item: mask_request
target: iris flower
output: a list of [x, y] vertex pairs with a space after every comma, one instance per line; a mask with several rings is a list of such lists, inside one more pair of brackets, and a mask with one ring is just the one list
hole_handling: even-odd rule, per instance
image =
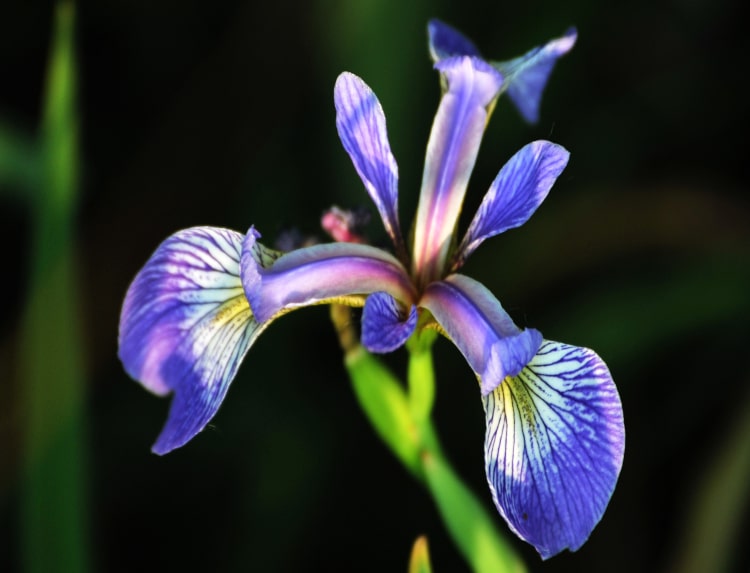
[[393, 253], [365, 244], [342, 242], [315, 245], [283, 253], [264, 247], [254, 226], [245, 234], [213, 226], [181, 230], [164, 241], [137, 275], [127, 293], [121, 314], [119, 354], [127, 373], [157, 395], [174, 394], [167, 421], [152, 450], [161, 455], [185, 444], [205, 427], [217, 411], [248, 349], [271, 321], [297, 308], [330, 302], [362, 307], [361, 342], [370, 352], [392, 352], [420, 329], [434, 328], [455, 344], [477, 377], [486, 416], [485, 461], [487, 478], [496, 507], [515, 533], [533, 545], [544, 559], [568, 548], [575, 551], [585, 542], [609, 501], [621, 467], [625, 442], [621, 403], [607, 366], [592, 350], [544, 339], [538, 330], [518, 327], [487, 287], [458, 271], [474, 250], [488, 238], [524, 224], [537, 209], [569, 161], [566, 149], [549, 141], [535, 141], [522, 148], [501, 168], [464, 235], [458, 241], [457, 224], [468, 182], [488, 119], [499, 95], [506, 90], [526, 120], [536, 119], [542, 90], [556, 59], [573, 47], [575, 30], [512, 61], [490, 64], [467, 38], [446, 25], [434, 20], [429, 25], [430, 50], [443, 85], [443, 93], [429, 138], [412, 241], [405, 241], [398, 215], [398, 169], [387, 138], [385, 116], [373, 91], [356, 75], [342, 72], [335, 84], [336, 125], [342, 142], [377, 209], [393, 245]]

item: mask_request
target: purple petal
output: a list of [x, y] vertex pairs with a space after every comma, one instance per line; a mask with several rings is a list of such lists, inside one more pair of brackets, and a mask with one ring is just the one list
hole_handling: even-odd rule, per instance
[[429, 310], [450, 339], [454, 342], [480, 380], [482, 395], [490, 393], [508, 376], [515, 376], [522, 370], [535, 354], [542, 341], [542, 335], [535, 329], [519, 330], [491, 292], [479, 282], [463, 275], [453, 274], [442, 281], [429, 284], [418, 305]]
[[406, 305], [412, 304], [415, 298], [414, 288], [408, 275], [399, 261], [387, 252], [367, 245], [348, 243], [336, 243], [322, 244], [296, 250], [283, 255], [269, 265], [263, 247], [257, 242], [258, 234], [252, 227], [244, 239], [241, 263], [241, 276], [246, 295], [257, 321], [264, 323], [281, 314], [300, 307], [333, 302], [354, 305], [362, 305], [366, 295], [380, 291], [387, 292]]
[[174, 392], [167, 422], [153, 447], [154, 453], [163, 454], [183, 445], [204, 428], [217, 411], [244, 355], [261, 330], [252, 316], [239, 276], [240, 247], [244, 236], [231, 230], [206, 227], [197, 227], [178, 232], [164, 241], [137, 275], [128, 290], [121, 313], [119, 337], [119, 356], [128, 374], [156, 394], [163, 395]]
[[541, 96], [557, 59], [571, 50], [577, 40], [577, 32], [575, 28], [570, 28], [562, 37], [551, 40], [543, 46], [534, 48], [522, 56], [509, 61], [493, 63], [506, 79], [508, 94], [525, 120], [531, 123], [538, 121]]
[[436, 67], [447, 81], [448, 89], [443, 96], [433, 124], [427, 148], [421, 191], [415, 226], [413, 269], [422, 286], [441, 277], [469, 179], [473, 168], [488, 117], [488, 109], [496, 97], [502, 84], [502, 76], [486, 63], [476, 58], [458, 57], [440, 61]]
[[478, 50], [471, 40], [466, 37], [454, 28], [436, 19], [431, 19], [428, 24], [429, 50], [433, 61], [437, 62], [444, 59], [455, 56], [481, 56]]
[[486, 239], [512, 228], [518, 227], [527, 221], [543, 201], [557, 178], [566, 166], [569, 158], [569, 152], [559, 145], [546, 141], [535, 141], [522, 148], [503, 166], [484, 198], [460, 246], [456, 251], [454, 269], [460, 267], [468, 256]]
[[506, 380], [483, 399], [487, 422], [485, 449], [487, 477], [496, 506], [515, 533], [534, 546], [545, 560], [567, 548], [574, 551], [581, 547], [601, 518], [612, 494], [622, 465], [624, 446], [623, 412], [618, 394], [605, 363], [591, 350], [545, 340], [537, 354], [520, 374]]
[[403, 245], [397, 210], [398, 186], [398, 168], [391, 151], [387, 135], [385, 118], [381, 105], [372, 90], [356, 75], [344, 71], [337, 79], [334, 91], [337, 129], [344, 148], [350, 156], [358, 173], [380, 214], [386, 229], [398, 249], [403, 249]]
[[384, 292], [376, 292], [367, 297], [362, 314], [362, 326], [361, 341], [363, 346], [372, 353], [384, 353], [391, 352], [403, 345], [415, 329], [417, 321], [417, 310], [413, 304], [407, 311], [395, 298]]

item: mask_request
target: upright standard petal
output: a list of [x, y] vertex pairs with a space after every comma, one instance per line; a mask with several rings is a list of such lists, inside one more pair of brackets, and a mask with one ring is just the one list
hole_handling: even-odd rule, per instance
[[502, 85], [502, 76], [482, 60], [470, 57], [457, 57], [440, 61], [436, 66], [446, 80], [449, 87], [441, 100], [432, 128], [427, 148], [422, 184], [415, 224], [413, 270], [421, 288], [442, 275], [467, 186], [476, 158], [491, 107]]
[[390, 295], [384, 292], [376, 292], [367, 297], [362, 313], [362, 324], [361, 341], [363, 346], [371, 352], [378, 353], [392, 352], [404, 344], [414, 331], [418, 318], [416, 306], [405, 307]]
[[473, 251], [486, 239], [523, 224], [527, 221], [544, 200], [555, 181], [566, 166], [569, 158], [569, 152], [559, 145], [546, 141], [535, 141], [525, 146], [512, 157], [502, 168], [484, 198], [461, 244], [454, 255], [453, 270], [459, 268]]
[[455, 56], [474, 56], [481, 57], [480, 53], [472, 41], [459, 32], [459, 31], [437, 19], [431, 19], [428, 24], [428, 32], [429, 48], [430, 54], [434, 62]]
[[622, 464], [624, 449], [623, 413], [618, 393], [605, 363], [591, 350], [545, 340], [535, 357], [517, 376], [509, 378], [483, 399], [487, 423], [485, 453], [487, 477], [497, 508], [517, 535], [533, 545], [545, 560], [567, 548], [574, 552], [584, 543], [602, 516], [614, 489]]
[[405, 254], [397, 210], [398, 186], [398, 167], [389, 145], [384, 114], [378, 99], [366, 83], [354, 74], [343, 72], [338, 78], [335, 85], [334, 96], [336, 112], [336, 124], [340, 138], [345, 149], [350, 156], [358, 173], [380, 214], [386, 229], [400, 254]]
[[542, 341], [542, 335], [535, 329], [520, 330], [488, 289], [475, 280], [463, 275], [453, 274], [443, 280], [429, 285], [420, 301], [420, 306], [429, 310], [445, 333], [456, 345], [479, 378], [483, 396], [491, 392], [507, 377], [517, 375], [535, 355]]
[[154, 453], [163, 454], [183, 445], [204, 428], [217, 411], [244, 355], [261, 330], [253, 317], [244, 294], [239, 274], [240, 251], [243, 235], [230, 230], [207, 227], [197, 227], [177, 232], [162, 243], [130, 285], [121, 312], [119, 338], [119, 356], [128, 374], [156, 394], [174, 393], [167, 422], [153, 447]]
[[366, 295], [380, 291], [389, 293], [404, 304], [411, 305], [415, 299], [414, 288], [406, 271], [397, 259], [385, 251], [366, 245], [350, 243], [337, 243], [321, 244], [296, 250], [282, 255], [266, 268], [263, 260], [265, 250], [257, 241], [259, 234], [252, 228], [244, 240], [241, 263], [241, 273], [243, 286], [256, 320], [263, 323], [281, 314], [300, 307], [333, 302], [362, 306]]
[[557, 59], [571, 50], [577, 40], [577, 32], [575, 28], [570, 28], [563, 36], [552, 40], [542, 46], [534, 48], [522, 56], [508, 61], [492, 63], [505, 77], [508, 94], [525, 120], [530, 123], [534, 123], [538, 121], [541, 96]]

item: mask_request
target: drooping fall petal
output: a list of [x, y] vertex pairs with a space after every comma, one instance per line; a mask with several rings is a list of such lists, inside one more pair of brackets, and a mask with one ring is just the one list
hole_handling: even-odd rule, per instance
[[567, 548], [574, 552], [584, 543], [602, 516], [612, 494], [622, 465], [625, 437], [620, 399], [606, 364], [592, 350], [545, 340], [538, 352], [521, 372], [507, 379], [483, 399], [487, 425], [485, 452], [487, 477], [497, 508], [515, 533], [534, 546], [545, 560]]
[[239, 273], [240, 250], [243, 236], [231, 230], [208, 227], [197, 227], [178, 232], [164, 241], [137, 275], [128, 290], [121, 313], [119, 336], [119, 356], [128, 374], [156, 394], [174, 393], [167, 422], [153, 447], [154, 452], [163, 454], [183, 445], [204, 428], [217, 411], [244, 355], [262, 330], [253, 317], [243, 291]]

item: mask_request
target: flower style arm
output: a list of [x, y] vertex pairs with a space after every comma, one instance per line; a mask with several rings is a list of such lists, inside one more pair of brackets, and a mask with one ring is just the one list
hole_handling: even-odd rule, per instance
[[475, 249], [486, 239], [501, 233], [509, 229], [521, 226], [529, 219], [546, 197], [557, 178], [568, 164], [569, 152], [559, 145], [546, 141], [535, 141], [525, 146], [512, 157], [501, 169], [484, 198], [461, 243], [454, 254], [453, 270], [458, 269]]
[[415, 223], [412, 270], [422, 288], [442, 275], [470, 176], [473, 169], [490, 110], [502, 84], [502, 76], [493, 68], [485, 62], [476, 58], [462, 56], [437, 62], [436, 67], [445, 79], [448, 87], [441, 100], [431, 131], [427, 147], [421, 190]]
[[240, 268], [244, 290], [256, 320], [265, 323], [289, 311], [306, 306], [336, 302], [361, 307], [366, 296], [375, 292], [386, 292], [404, 304], [411, 305], [415, 299], [415, 291], [408, 275], [400, 262], [387, 252], [367, 245], [350, 243], [337, 243], [321, 244], [292, 251], [281, 256], [267, 267], [259, 262], [258, 250], [263, 247], [257, 242], [259, 235], [252, 227], [244, 239]]
[[545, 340], [530, 363], [518, 374], [507, 379], [483, 399], [486, 416], [485, 462], [488, 482], [497, 508], [516, 534], [533, 545], [544, 560], [566, 549], [574, 551], [581, 547], [601, 518], [612, 494], [622, 465], [625, 439], [621, 401], [606, 364], [592, 350]]
[[159, 395], [174, 393], [167, 422], [152, 449], [155, 453], [163, 454], [183, 445], [203, 429], [219, 408], [244, 356], [263, 328], [253, 317], [243, 291], [239, 273], [240, 252], [243, 236], [231, 230], [208, 227], [197, 227], [178, 232], [164, 241], [137, 275], [128, 290], [121, 312], [119, 336], [119, 356], [128, 374], [148, 389]]
[[464, 275], [453, 274], [443, 280], [429, 285], [420, 301], [420, 306], [430, 311], [448, 338], [453, 341], [479, 378], [482, 396], [489, 394], [509, 376], [517, 375], [535, 355], [542, 341], [542, 335], [535, 329], [519, 330], [491, 292], [479, 282]]

